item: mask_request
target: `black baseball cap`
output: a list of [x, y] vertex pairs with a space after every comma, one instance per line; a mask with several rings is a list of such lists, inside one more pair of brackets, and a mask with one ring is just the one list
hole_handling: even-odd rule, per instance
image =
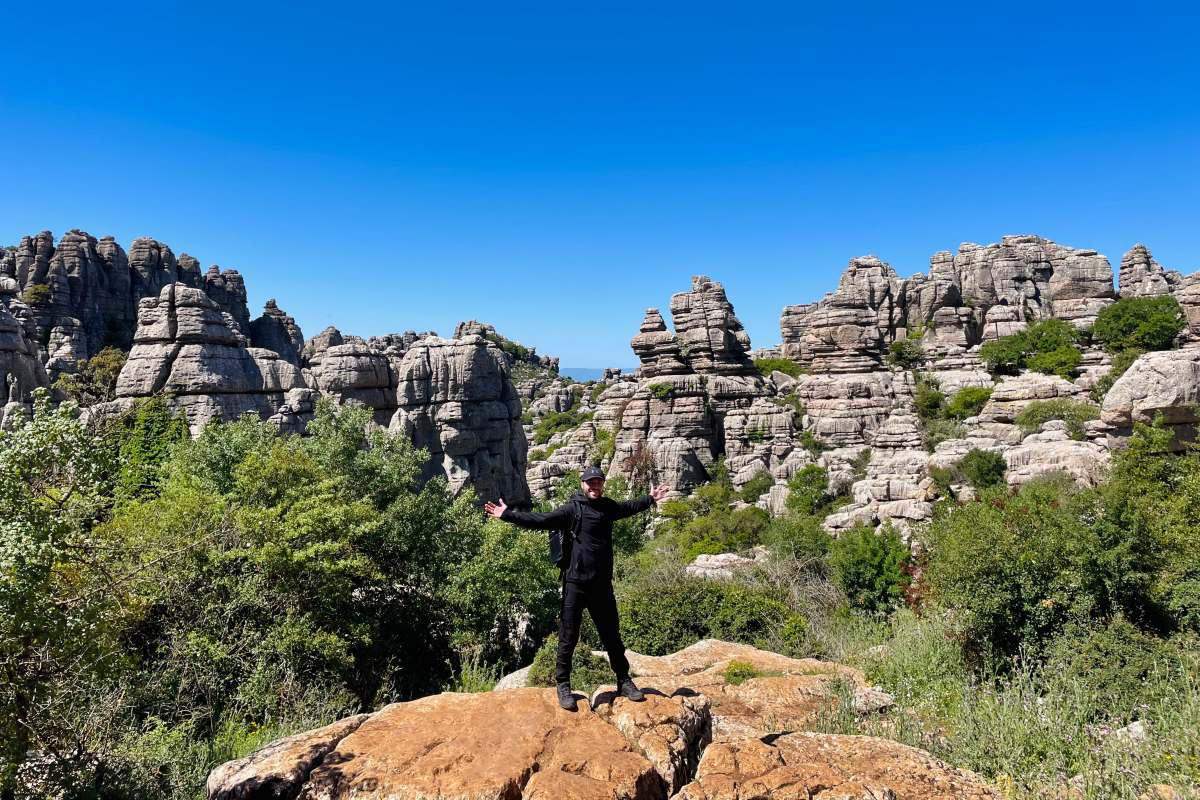
[[593, 479], [606, 479], [604, 472], [596, 466], [590, 466], [583, 471], [580, 478], [583, 483]]

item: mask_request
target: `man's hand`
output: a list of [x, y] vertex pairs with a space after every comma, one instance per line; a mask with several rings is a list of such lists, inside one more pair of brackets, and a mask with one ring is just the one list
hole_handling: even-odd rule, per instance
[[670, 486], [666, 484], [663, 484], [651, 489], [650, 494], [655, 503], [661, 502], [669, 493], [671, 490]]
[[501, 497], [498, 504], [487, 501], [484, 505], [484, 511], [490, 516], [499, 520], [507, 507], [503, 499]]

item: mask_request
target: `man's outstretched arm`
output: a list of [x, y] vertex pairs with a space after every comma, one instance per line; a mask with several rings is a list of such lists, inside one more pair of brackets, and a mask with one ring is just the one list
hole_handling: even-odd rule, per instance
[[616, 519], [622, 519], [636, 514], [646, 510], [666, 497], [670, 490], [669, 486], [663, 484], [652, 489], [649, 495], [632, 500], [617, 503]]
[[562, 528], [572, 517], [570, 503], [565, 504], [549, 512], [541, 513], [519, 511], [509, 508], [501, 498], [499, 503], [488, 502], [484, 504], [484, 511], [490, 516], [516, 525], [525, 528], [547, 530]]

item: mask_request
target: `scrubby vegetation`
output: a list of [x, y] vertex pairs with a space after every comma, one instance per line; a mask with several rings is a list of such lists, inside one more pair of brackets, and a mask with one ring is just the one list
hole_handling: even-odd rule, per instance
[[127, 356], [122, 350], [108, 346], [91, 358], [80, 362], [75, 373], [62, 375], [55, 381], [55, 388], [69, 399], [86, 406], [113, 400], [116, 396], [117, 379]]
[[1136, 349], [1125, 349], [1112, 356], [1112, 365], [1109, 372], [1100, 377], [1090, 391], [1090, 398], [1097, 403], [1101, 403], [1110, 388], [1144, 352]]
[[902, 369], [912, 369], [925, 362], [925, 353], [919, 337], [909, 337], [893, 341], [889, 346], [887, 358], [887, 363]]
[[1093, 339], [1104, 346], [1109, 352], [1115, 353], [1125, 350], [1136, 350], [1147, 351], [1171, 349], [1177, 335], [1182, 332], [1186, 324], [1182, 310], [1173, 296], [1166, 295], [1157, 297], [1140, 297], [1123, 299], [1101, 310], [1092, 329]]
[[935, 377], [925, 374], [917, 374], [914, 394], [914, 404], [922, 424], [922, 438], [925, 448], [932, 453], [942, 441], [963, 437], [966, 433], [961, 421], [979, 414], [991, 396], [992, 389], [988, 387], [965, 387], [956, 392], [948, 400], [939, 387]]
[[1022, 369], [1068, 378], [1078, 368], [1082, 354], [1076, 345], [1086, 335], [1069, 323], [1055, 318], [1032, 324], [1025, 330], [984, 344], [980, 349], [980, 356], [992, 373], [1015, 375]]
[[773, 371], [778, 371], [794, 378], [798, 377], [804, 373], [804, 369], [796, 362], [790, 359], [784, 358], [760, 358], [754, 360], [754, 364], [761, 374], [765, 377], [769, 377]]
[[551, 411], [542, 416], [535, 425], [533, 431], [533, 444], [540, 445], [547, 443], [555, 434], [573, 429], [592, 417], [589, 412], [581, 412], [577, 406], [572, 408], [561, 412]]
[[1025, 435], [1038, 431], [1044, 423], [1053, 420], [1060, 420], [1066, 422], [1072, 438], [1082, 440], [1085, 434], [1085, 422], [1099, 418], [1099, 407], [1090, 403], [1065, 399], [1048, 400], [1031, 402], [1016, 415], [1015, 422]]

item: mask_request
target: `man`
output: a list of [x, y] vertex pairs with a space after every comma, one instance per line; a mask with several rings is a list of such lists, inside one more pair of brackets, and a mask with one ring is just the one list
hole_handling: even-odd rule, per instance
[[[663, 499], [671, 491], [667, 485], [657, 486], [645, 497], [620, 503], [604, 496], [605, 476], [599, 468], [589, 467], [581, 474], [581, 491], [567, 503], [547, 513], [532, 513], [516, 511], [507, 507], [502, 498], [498, 504], [488, 502], [483, 506], [487, 514], [524, 528], [575, 531], [577, 539], [569, 545], [564, 540], [564, 558], [569, 551], [569, 562], [564, 567], [559, 637], [556, 662], [557, 695], [560, 706], [568, 711], [576, 711], [576, 699], [570, 688], [572, 655], [577, 644], [584, 608], [590, 613], [617, 679], [618, 694], [636, 702], [644, 701], [644, 695], [632, 681], [620, 634], [616, 603], [612, 583], [613, 556], [612, 527], [614, 522], [641, 512]], [[577, 526], [574, 509], [577, 501], [581, 516]]]

